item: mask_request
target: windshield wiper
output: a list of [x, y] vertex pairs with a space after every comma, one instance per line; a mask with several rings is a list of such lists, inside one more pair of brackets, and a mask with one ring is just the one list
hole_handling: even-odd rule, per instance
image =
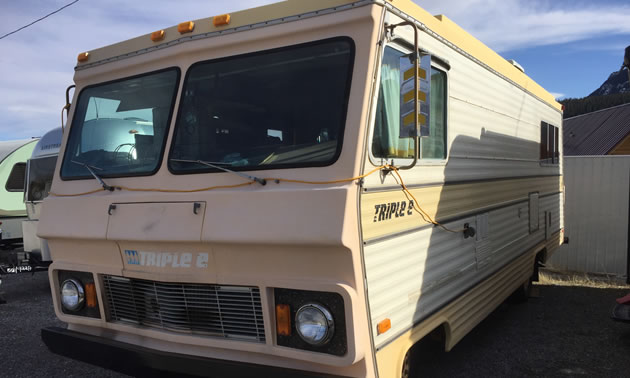
[[71, 162], [85, 167], [91, 174], [101, 185], [104, 189], [109, 191], [112, 192], [115, 190], [115, 187], [109, 185], [104, 182], [103, 179], [98, 176], [94, 171], [94, 169], [100, 170], [102, 171], [103, 169], [98, 167], [92, 166], [89, 165], [85, 163], [72, 160], [71, 161]]
[[221, 170], [247, 179], [258, 183], [263, 186], [267, 183], [265, 179], [262, 179], [257, 177], [234, 171], [230, 169], [220, 166], [225, 165], [231, 166], [231, 164], [229, 163], [214, 162], [210, 162], [199, 160], [170, 159], [170, 161], [188, 163], [194, 163], [204, 165], [212, 168]]

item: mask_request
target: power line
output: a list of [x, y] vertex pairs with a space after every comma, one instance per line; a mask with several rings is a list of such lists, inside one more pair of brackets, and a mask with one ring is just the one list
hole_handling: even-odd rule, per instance
[[17, 32], [26, 28], [38, 22], [43, 20], [48, 17], [59, 12], [64, 9], [74, 4], [80, 0], [75, 0], [70, 3], [46, 15], [26, 25], [19, 28], [0, 37], [0, 39], [2, 39]]

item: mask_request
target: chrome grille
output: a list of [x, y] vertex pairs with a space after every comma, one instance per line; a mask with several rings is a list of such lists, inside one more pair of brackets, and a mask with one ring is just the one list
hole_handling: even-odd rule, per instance
[[211, 285], [207, 284], [171, 283], [134, 279], [105, 275], [103, 278], [107, 318], [111, 322], [121, 322], [185, 333], [215, 337], [265, 342], [260, 290], [256, 287]]

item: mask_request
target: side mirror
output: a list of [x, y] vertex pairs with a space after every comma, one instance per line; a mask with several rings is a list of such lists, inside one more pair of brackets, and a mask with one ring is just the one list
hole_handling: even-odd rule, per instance
[[[430, 122], [431, 62], [431, 56], [427, 54], [419, 54], [420, 63], [417, 67], [417, 73], [415, 73], [416, 65], [415, 54], [411, 54], [405, 55], [400, 58], [400, 80], [401, 84], [400, 89], [400, 138], [421, 137], [429, 137], [430, 133], [429, 122]], [[418, 111], [418, 117], [417, 126], [415, 114], [416, 108]], [[417, 98], [414, 93], [416, 87], [418, 89]], [[418, 100], [418, 107], [413, 103]], [[414, 80], [417, 80], [417, 87], [414, 84]], [[419, 128], [419, 136], [416, 127], [420, 127]]]

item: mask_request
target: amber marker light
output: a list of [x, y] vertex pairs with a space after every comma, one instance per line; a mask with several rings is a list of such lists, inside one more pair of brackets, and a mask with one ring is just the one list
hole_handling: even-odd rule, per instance
[[187, 21], [189, 22], [184, 22], [179, 24], [178, 27], [178, 32], [181, 34], [192, 32], [194, 29], [194, 25], [195, 25], [193, 21]]
[[228, 25], [230, 22], [231, 18], [230, 14], [226, 14], [222, 15], [216, 16], [213, 18], [213, 25], [216, 27], [224, 25]]
[[156, 31], [151, 34], [151, 40], [154, 42], [156, 42], [164, 39], [165, 33], [165, 31], [163, 30], [158, 30], [160, 31]]
[[77, 58], [78, 62], [84, 62], [88, 60], [89, 56], [89, 52], [82, 52], [84, 53], [80, 53]]
[[276, 322], [277, 334], [281, 336], [291, 336], [291, 321], [290, 306], [285, 304], [276, 304]]
[[385, 319], [378, 323], [377, 328], [378, 335], [382, 334], [386, 332], [391, 329], [391, 320], [388, 318]]
[[97, 306], [97, 299], [95, 285], [94, 283], [86, 283], [85, 286], [85, 294], [86, 306], [89, 308], [96, 308]]

